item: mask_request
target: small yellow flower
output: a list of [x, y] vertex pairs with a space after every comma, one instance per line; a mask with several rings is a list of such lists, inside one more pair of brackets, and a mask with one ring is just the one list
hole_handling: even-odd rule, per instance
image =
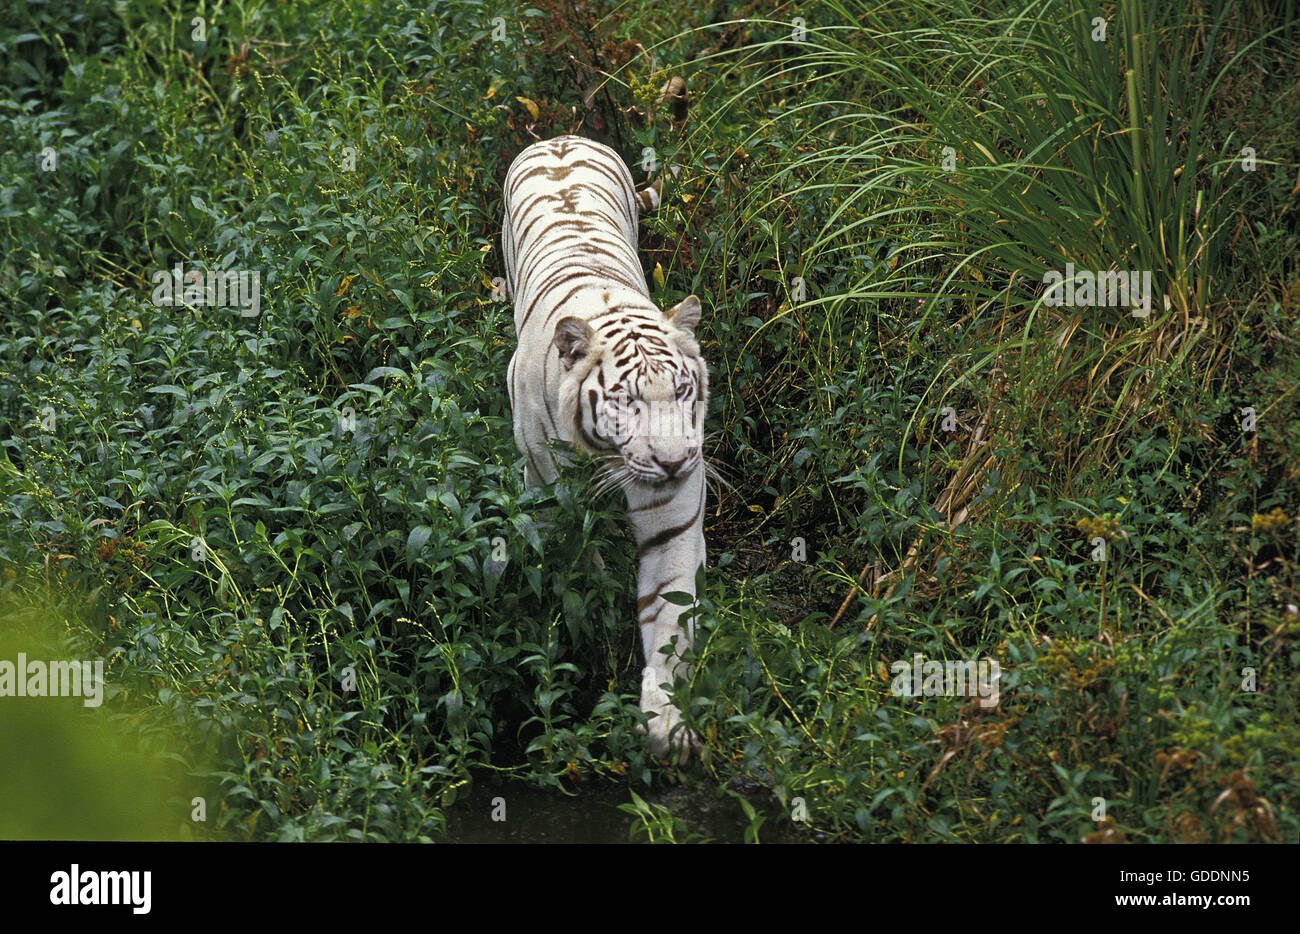
[[1261, 514], [1257, 513], [1252, 516], [1252, 532], [1272, 532], [1284, 528], [1291, 520], [1280, 507], [1274, 507], [1268, 514]]

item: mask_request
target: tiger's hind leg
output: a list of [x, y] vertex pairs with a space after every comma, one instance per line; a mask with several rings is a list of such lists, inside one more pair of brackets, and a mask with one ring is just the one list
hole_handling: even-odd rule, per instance
[[[679, 76], [673, 76], [660, 88], [660, 96], [653, 111], [664, 111], [668, 114], [673, 124], [680, 125], [685, 121], [689, 105], [686, 82]], [[656, 212], [662, 201], [663, 193], [663, 175], [661, 171], [650, 184], [636, 192], [636, 202], [640, 214]], [[680, 167], [670, 164], [669, 169], [674, 179], [680, 177]], [[654, 112], [650, 115], [653, 123]]]

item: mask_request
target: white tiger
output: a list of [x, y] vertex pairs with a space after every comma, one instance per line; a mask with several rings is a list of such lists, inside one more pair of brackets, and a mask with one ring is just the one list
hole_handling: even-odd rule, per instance
[[639, 557], [637, 608], [645, 658], [639, 706], [649, 714], [649, 746], [652, 753], [685, 762], [699, 738], [685, 728], [663, 685], [690, 674], [676, 653], [663, 653], [676, 637], [678, 651], [693, 641], [693, 625], [679, 621], [683, 608], [661, 599], [662, 592], [695, 593], [696, 572], [706, 561], [703, 521], [706, 488], [702, 430], [708, 399], [707, 370], [693, 332], [702, 314], [699, 300], [692, 294], [665, 314], [651, 301], [637, 253], [637, 210], [658, 207], [657, 190], [636, 191], [628, 167], [611, 148], [580, 137], [564, 136], [528, 146], [511, 164], [504, 185], [503, 252], [518, 341], [508, 372], [515, 441], [526, 458], [525, 482], [532, 486], [554, 481], [558, 467], [548, 442], [558, 440], [606, 460], [606, 485], [624, 490]]

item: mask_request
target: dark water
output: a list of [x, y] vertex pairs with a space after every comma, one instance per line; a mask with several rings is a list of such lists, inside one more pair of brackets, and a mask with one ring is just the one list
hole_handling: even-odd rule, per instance
[[[436, 838], [439, 842], [468, 843], [613, 843], [646, 842], [645, 833], [630, 839], [629, 830], [641, 820], [618, 809], [619, 805], [632, 803], [631, 791], [625, 786], [593, 784], [570, 796], [517, 783], [476, 783], [474, 790], [447, 809], [447, 832]], [[691, 833], [714, 843], [743, 843], [749, 821], [737, 800], [712, 786], [676, 786], [659, 789], [635, 788], [642, 800], [669, 808], [677, 819], [675, 840], [685, 843]], [[761, 802], [751, 796], [751, 805], [769, 817], [758, 833], [761, 842], [789, 841], [788, 825], [760, 806]], [[503, 799], [505, 820], [493, 820], [494, 808], [500, 817], [501, 809], [494, 799]]]

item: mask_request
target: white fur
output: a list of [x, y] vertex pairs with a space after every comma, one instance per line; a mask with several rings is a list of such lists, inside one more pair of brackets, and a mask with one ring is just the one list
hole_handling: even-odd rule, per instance
[[[650, 300], [636, 250], [638, 197], [625, 164], [610, 148], [572, 136], [528, 146], [515, 160], [506, 176], [503, 244], [508, 284], [514, 307], [518, 346], [510, 364], [509, 377], [515, 441], [527, 459], [526, 482], [535, 485], [554, 481], [558, 467], [547, 442], [560, 439], [578, 449], [618, 458], [637, 550], [661, 535], [666, 539], [645, 549], [638, 563], [638, 613], [645, 658], [640, 707], [652, 716], [648, 728], [649, 747], [656, 754], [684, 762], [699, 739], [683, 728], [672, 735], [681, 718], [663, 685], [690, 674], [677, 655], [660, 652], [676, 640], [678, 651], [692, 642], [693, 630], [680, 619], [683, 609], [658, 596], [675, 590], [695, 596], [695, 575], [706, 559], [703, 520], [705, 490], [701, 432], [707, 401], [707, 373], [693, 334], [701, 309], [693, 295], [665, 314]], [[637, 431], [616, 451], [595, 449], [585, 437], [609, 439], [608, 421], [587, 420], [587, 437], [574, 426], [574, 415], [602, 377], [607, 388], [623, 382], [636, 388], [635, 400], [656, 411], [680, 415], [655, 424], [674, 426], [652, 434]], [[634, 358], [620, 366], [613, 361], [617, 353]], [[643, 360], [661, 361], [662, 366], [637, 366]]]

